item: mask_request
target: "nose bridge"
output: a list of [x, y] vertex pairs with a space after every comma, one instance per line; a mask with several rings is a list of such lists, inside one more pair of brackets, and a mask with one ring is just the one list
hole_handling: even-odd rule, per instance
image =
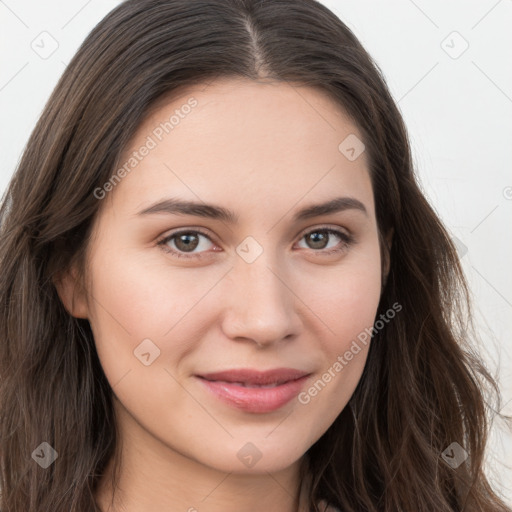
[[262, 255], [255, 262], [247, 263], [239, 260], [235, 268], [243, 290], [245, 288], [246, 292], [252, 299], [260, 304], [268, 304], [271, 302], [277, 301], [281, 303], [281, 307], [285, 305], [287, 292], [288, 289], [284, 286], [280, 272], [273, 258]]
[[235, 260], [235, 266], [234, 271], [243, 286], [247, 286], [247, 290], [255, 296], [263, 295], [267, 294], [274, 295], [273, 300], [282, 295], [283, 282], [277, 276], [285, 272], [282, 258], [280, 259], [277, 252], [273, 246], [272, 236], [257, 235], [258, 240], [252, 236], [247, 236], [236, 248], [237, 257]]
[[[227, 335], [234, 338], [240, 337], [253, 339], [259, 344], [273, 343], [295, 332], [296, 324], [296, 317], [294, 309], [294, 299], [291, 287], [286, 281], [284, 267], [279, 265], [274, 251], [268, 248], [256, 254], [254, 242], [248, 241], [248, 251], [242, 252], [242, 256], [236, 258], [234, 267], [230, 273], [230, 297], [228, 309], [225, 316], [224, 330]], [[244, 248], [243, 243], [237, 248], [237, 252]]]

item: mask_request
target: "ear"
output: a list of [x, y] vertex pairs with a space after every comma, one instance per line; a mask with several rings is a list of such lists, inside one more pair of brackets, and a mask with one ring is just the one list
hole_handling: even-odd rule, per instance
[[383, 243], [382, 266], [382, 291], [384, 288], [389, 274], [390, 268], [390, 256], [394, 233], [394, 229], [390, 228], [388, 232], [382, 238]]
[[88, 310], [85, 290], [84, 290], [79, 278], [79, 274], [77, 268], [73, 265], [68, 271], [58, 273], [51, 278], [59, 296], [65, 308], [72, 317], [87, 319], [88, 317]]

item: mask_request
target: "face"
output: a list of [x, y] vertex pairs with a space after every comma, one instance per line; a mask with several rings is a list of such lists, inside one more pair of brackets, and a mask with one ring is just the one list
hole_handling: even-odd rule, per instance
[[[356, 158], [344, 142], [363, 138], [349, 117], [323, 93], [312, 88], [237, 80], [218, 80], [208, 85], [194, 86], [153, 109], [138, 130], [119, 165], [128, 164], [107, 187], [88, 250], [87, 295], [73, 306], [75, 315], [89, 318], [101, 364], [114, 392], [123, 431], [164, 455], [176, 453], [200, 464], [226, 472], [273, 472], [292, 465], [319, 439], [345, 407], [361, 376], [369, 345], [353, 341], [374, 322], [381, 291], [381, 263], [373, 195], [365, 151]], [[337, 200], [333, 208], [311, 208]]]

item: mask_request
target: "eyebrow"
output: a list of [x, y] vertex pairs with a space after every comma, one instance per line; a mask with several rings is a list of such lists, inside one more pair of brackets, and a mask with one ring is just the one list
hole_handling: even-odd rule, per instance
[[[138, 215], [142, 216], [152, 214], [164, 213], [180, 215], [189, 215], [220, 220], [232, 224], [236, 224], [240, 218], [232, 210], [219, 206], [207, 203], [190, 201], [173, 198], [167, 198], [152, 205], [139, 212]], [[368, 216], [367, 210], [362, 202], [352, 197], [338, 197], [323, 203], [310, 205], [296, 212], [293, 219], [295, 222], [312, 218], [323, 215], [331, 214], [348, 210], [354, 210], [359, 211]]]

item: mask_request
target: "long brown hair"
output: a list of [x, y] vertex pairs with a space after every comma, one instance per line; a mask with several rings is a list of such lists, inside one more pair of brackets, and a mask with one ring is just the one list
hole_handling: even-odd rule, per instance
[[[120, 162], [120, 155], [154, 102], [180, 88], [222, 77], [242, 77], [254, 80], [267, 79], [318, 88], [344, 108], [361, 130], [369, 159], [381, 240], [391, 231], [390, 265], [377, 316], [399, 303], [404, 311], [373, 335], [365, 369], [349, 403], [327, 431], [306, 453], [307, 474], [311, 475], [310, 508], [316, 511], [321, 498], [347, 512], [376, 511], [397, 512], [510, 511], [490, 486], [482, 470], [489, 422], [488, 392], [499, 399], [499, 388], [471, 343], [468, 291], [455, 249], [445, 228], [422, 194], [415, 178], [406, 128], [379, 69], [350, 30], [332, 12], [314, 0], [130, 0], [119, 5], [94, 28], [64, 72], [33, 131], [0, 208], [0, 476], [2, 512], [98, 512], [93, 495], [118, 442], [111, 387], [102, 370], [88, 321], [70, 316], [55, 291], [54, 277], [75, 262], [83, 264], [92, 224], [101, 204], [93, 191], [109, 181]], [[470, 456], [456, 468], [446, 463], [441, 453], [456, 441]], [[50, 450], [46, 443], [59, 455], [46, 469], [35, 463], [38, 450]]]

